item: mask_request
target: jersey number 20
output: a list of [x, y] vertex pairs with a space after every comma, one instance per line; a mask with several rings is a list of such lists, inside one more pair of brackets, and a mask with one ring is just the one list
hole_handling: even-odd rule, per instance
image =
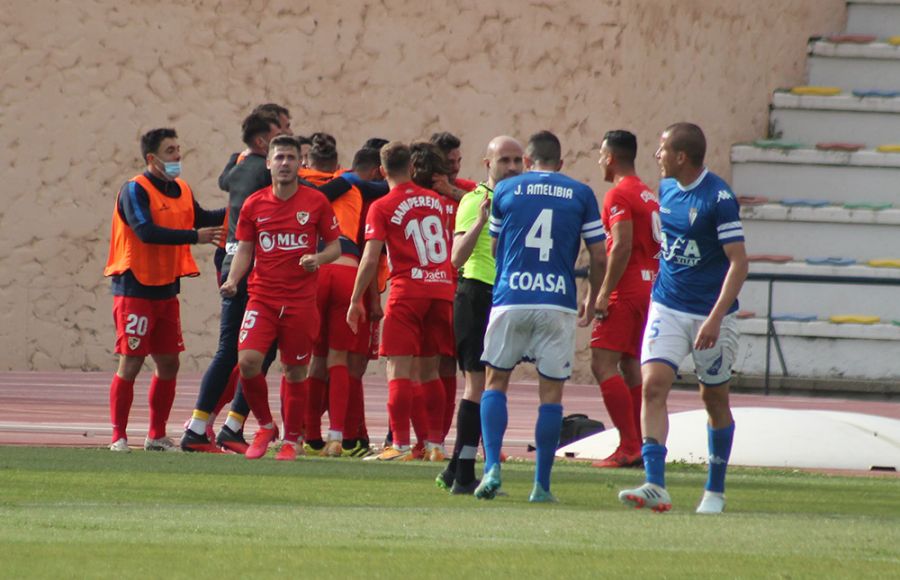
[[404, 231], [406, 240], [412, 238], [418, 257], [420, 265], [424, 267], [430, 263], [437, 264], [444, 262], [447, 258], [447, 245], [444, 235], [443, 227], [440, 218], [434, 215], [425, 217], [421, 220], [415, 219], [409, 221]]
[[553, 209], [543, 209], [536, 218], [526, 235], [525, 242], [525, 246], [529, 248], [534, 248], [539, 250], [539, 261], [546, 262], [550, 260], [550, 252], [553, 247], [552, 231]]

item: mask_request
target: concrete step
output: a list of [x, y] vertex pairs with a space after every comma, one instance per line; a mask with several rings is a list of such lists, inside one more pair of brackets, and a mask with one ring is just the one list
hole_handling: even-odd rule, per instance
[[[761, 220], [791, 222], [833, 223], [843, 224], [866, 225], [900, 225], [900, 209], [884, 209], [880, 210], [862, 209], [846, 209], [840, 205], [832, 205], [820, 208], [804, 207], [790, 207], [776, 203], [769, 203], [761, 205], [741, 207], [741, 220]], [[791, 228], [790, 224], [784, 224], [784, 228]]]
[[[785, 322], [775, 322], [775, 328], [780, 340], [788, 373], [792, 376], [834, 378], [854, 378], [874, 380], [896, 380], [900, 375], [900, 357], [895, 356], [900, 344], [900, 327], [890, 324], [866, 325], [838, 325], [817, 321], [807, 323]], [[766, 319], [759, 318], [739, 321], [739, 327], [742, 334], [734, 371], [741, 374], [760, 375], [765, 372], [766, 352]], [[781, 374], [773, 342], [770, 356], [772, 374]], [[692, 370], [692, 364], [688, 363], [684, 365], [686, 372]]]
[[849, 34], [869, 34], [881, 37], [888, 37], [900, 34], [900, 1], [894, 0], [848, 0], [848, 21], [846, 29]]
[[747, 145], [734, 145], [732, 149], [732, 186], [739, 195], [765, 196], [778, 199], [793, 198], [810, 198], [826, 200], [832, 202], [888, 202], [900, 206], [900, 154], [882, 153], [866, 150], [855, 153], [820, 151], [813, 149], [783, 150], [763, 149]]
[[862, 98], [847, 94], [831, 97], [794, 95], [787, 92], [779, 91], [774, 94], [770, 119], [770, 132], [772, 137], [790, 141], [812, 144], [831, 141], [850, 141], [864, 144], [869, 148], [900, 141], [900, 97], [888, 98], [870, 97]]
[[[896, 299], [900, 286], [900, 269], [890, 268], [875, 268], [863, 265], [843, 266], [813, 266], [800, 261], [783, 264], [751, 263], [750, 268], [751, 273], [759, 273], [881, 278], [896, 281], [896, 285], [813, 283], [777, 281], [772, 286], [772, 314], [815, 314], [820, 320], [827, 320], [831, 315], [854, 314], [880, 316], [885, 323], [900, 319], [900, 302]], [[739, 297], [740, 309], [750, 311], [761, 317], [766, 316], [768, 300], [768, 281], [746, 280]]]
[[808, 76], [810, 85], [821, 86], [838, 86], [848, 91], [856, 89], [900, 90], [900, 47], [881, 42], [860, 45], [856, 44], [834, 43], [823, 40], [810, 43], [808, 64], [809, 72]]
[[865, 226], [849, 223], [759, 220], [745, 220], [743, 224], [748, 254], [790, 254], [801, 260], [810, 257], [822, 257], [833, 256], [851, 258], [861, 261], [877, 258], [900, 258], [900, 229], [895, 225], [869, 225]]

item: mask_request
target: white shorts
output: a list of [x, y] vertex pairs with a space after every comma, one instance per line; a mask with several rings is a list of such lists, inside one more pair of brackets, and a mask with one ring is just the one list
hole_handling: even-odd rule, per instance
[[653, 301], [650, 307], [641, 350], [641, 363], [662, 362], [671, 366], [677, 371], [681, 363], [688, 354], [692, 354], [697, 376], [704, 385], [713, 386], [726, 383], [731, 377], [731, 369], [736, 357], [739, 335], [735, 314], [726, 315], [722, 322], [719, 338], [713, 348], [702, 350], [695, 350], [693, 346], [697, 333], [705, 318], [701, 316], [689, 314], [668, 308]]
[[520, 361], [534, 362], [539, 374], [545, 378], [553, 380], [566, 380], [571, 376], [574, 354], [577, 317], [575, 313], [552, 309], [495, 309], [491, 311], [484, 341], [483, 362], [494, 368], [510, 372]]

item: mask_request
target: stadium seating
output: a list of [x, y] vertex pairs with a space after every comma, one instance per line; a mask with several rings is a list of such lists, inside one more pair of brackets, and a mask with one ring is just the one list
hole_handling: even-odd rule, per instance
[[[732, 146], [732, 184], [737, 194], [748, 201], [741, 206], [749, 253], [758, 256], [793, 256], [791, 261], [760, 259], [751, 262], [751, 273], [758, 276], [839, 277], [842, 282], [775, 281], [772, 286], [767, 280], [748, 280], [741, 295], [741, 310], [756, 314], [738, 320], [743, 335], [734, 371], [753, 377], [765, 372], [767, 340], [772, 345], [766, 314], [771, 312], [789, 376], [809, 379], [852, 378], [865, 383], [900, 381], [900, 317], [900, 208], [900, 131], [900, 0], [849, 0], [847, 33], [810, 40], [807, 84], [774, 92], [768, 138]], [[853, 278], [880, 278], [880, 285], [852, 284]], [[773, 347], [770, 360], [774, 374], [781, 374]]]

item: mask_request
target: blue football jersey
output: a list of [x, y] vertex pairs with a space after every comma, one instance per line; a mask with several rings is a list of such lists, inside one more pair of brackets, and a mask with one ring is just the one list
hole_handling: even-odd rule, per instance
[[530, 171], [500, 182], [495, 189], [489, 226], [490, 235], [497, 238], [496, 268], [497, 275], [493, 293], [493, 307], [498, 308], [547, 308], [577, 312], [577, 302], [574, 269], [582, 238], [588, 244], [603, 242], [606, 237], [599, 214], [598, 203], [590, 187], [560, 173]]
[[[685, 189], [673, 178], [662, 179], [659, 189], [660, 216], [662, 233], [659, 272], [652, 291], [653, 301], [678, 311], [701, 316], [708, 316], [717, 301], [730, 263], [723, 249], [725, 244], [745, 241], [737, 200], [727, 183], [715, 174], [705, 170], [696, 182]], [[738, 305], [737, 299], [728, 312], [736, 312]]]

